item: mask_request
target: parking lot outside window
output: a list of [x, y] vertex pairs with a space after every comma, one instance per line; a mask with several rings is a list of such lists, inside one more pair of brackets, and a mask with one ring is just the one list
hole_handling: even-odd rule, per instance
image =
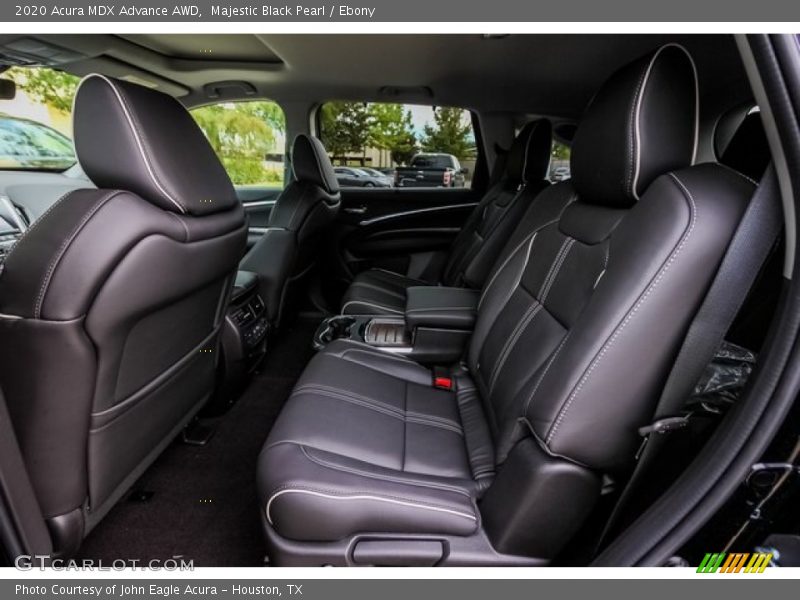
[[389, 103], [371, 103], [347, 101], [333, 101], [322, 104], [319, 113], [319, 135], [330, 155], [341, 187], [384, 188], [470, 188], [478, 154], [470, 112], [461, 108]]
[[286, 130], [284, 113], [277, 103], [266, 100], [227, 102], [208, 105], [192, 109], [191, 114], [203, 131], [226, 169], [234, 185], [241, 187], [266, 187], [283, 188], [284, 178]]

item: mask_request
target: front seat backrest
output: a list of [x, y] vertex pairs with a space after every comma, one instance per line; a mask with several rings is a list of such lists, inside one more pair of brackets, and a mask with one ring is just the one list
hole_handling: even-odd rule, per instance
[[244, 270], [258, 273], [261, 297], [266, 301], [268, 317], [273, 326], [279, 326], [284, 318], [285, 308], [293, 302], [316, 261], [318, 246], [323, 235], [337, 216], [340, 205], [339, 187], [329, 158], [321, 142], [313, 136], [299, 134], [294, 140], [291, 151], [293, 178], [279, 196], [271, 213], [267, 231], [246, 255], [241, 265]]
[[29, 228], [8, 256], [0, 280], [0, 375], [12, 418], [33, 484], [58, 550], [69, 553], [198, 410], [213, 390], [218, 336], [237, 263], [246, 246], [246, 219], [228, 176], [199, 128], [178, 100], [157, 91], [92, 74], [83, 80], [76, 94], [74, 110], [75, 148], [83, 170], [99, 188], [70, 191]]

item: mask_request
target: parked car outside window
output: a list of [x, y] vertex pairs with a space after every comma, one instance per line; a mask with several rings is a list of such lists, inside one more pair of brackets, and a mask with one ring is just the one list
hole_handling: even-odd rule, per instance
[[361, 169], [350, 167], [335, 167], [334, 171], [338, 182], [341, 187], [391, 187], [391, 183], [384, 175], [378, 176], [373, 175]]

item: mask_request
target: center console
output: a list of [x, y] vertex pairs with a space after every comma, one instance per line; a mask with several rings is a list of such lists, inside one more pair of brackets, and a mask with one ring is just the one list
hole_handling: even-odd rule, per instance
[[420, 363], [435, 364], [445, 364], [457, 361], [462, 357], [475, 322], [479, 291], [462, 288], [452, 288], [433, 286], [421, 286], [408, 289], [407, 302], [404, 316], [339, 315], [331, 317], [322, 322], [315, 334], [313, 344], [319, 350], [335, 339], [347, 339], [360, 342], [385, 352], [405, 355]]

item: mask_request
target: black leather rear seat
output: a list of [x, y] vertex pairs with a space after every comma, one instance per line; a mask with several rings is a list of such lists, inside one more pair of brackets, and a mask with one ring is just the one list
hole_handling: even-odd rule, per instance
[[527, 123], [516, 137], [505, 158], [504, 175], [485, 194], [454, 241], [441, 276], [435, 281], [424, 281], [382, 269], [370, 269], [357, 275], [345, 293], [342, 303], [342, 314], [402, 314], [406, 299], [406, 290], [412, 286], [441, 284], [451, 287], [466, 287], [480, 289], [503, 246], [530, 202], [548, 183], [545, 179], [550, 160], [552, 133], [550, 122], [542, 119]]
[[456, 391], [433, 388], [431, 371], [408, 360], [351, 342], [336, 341], [311, 361], [270, 434], [259, 460], [258, 485], [271, 559], [277, 564], [398, 564], [519, 564], [520, 557], [539, 565], [552, 558], [575, 533], [598, 500], [602, 476], [630, 465], [638, 444], [637, 428], [647, 423], [681, 339], [716, 270], [755, 186], [745, 178], [716, 164], [692, 166], [697, 145], [697, 82], [692, 60], [682, 48], [670, 45], [619, 70], [596, 95], [577, 133], [572, 150], [572, 180], [547, 187], [532, 204], [503, 251], [484, 289], [466, 363], [452, 369]]

